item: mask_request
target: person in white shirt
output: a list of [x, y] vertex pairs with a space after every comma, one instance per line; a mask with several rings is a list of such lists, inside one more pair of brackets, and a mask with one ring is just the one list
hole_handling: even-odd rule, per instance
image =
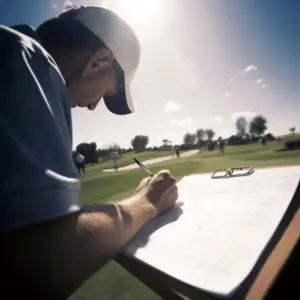
[[111, 158], [113, 162], [115, 171], [118, 171], [118, 162], [119, 156], [117, 152], [116, 151], [112, 151], [111, 154]]
[[175, 158], [176, 150], [176, 146], [173, 146], [172, 148], [172, 152], [173, 158]]
[[180, 158], [180, 148], [181, 147], [177, 146], [175, 148], [176, 157], [179, 158]]
[[77, 153], [75, 158], [76, 160], [76, 166], [79, 173], [81, 176], [81, 169], [84, 175], [86, 174], [85, 169], [85, 160], [84, 156], [79, 153]]

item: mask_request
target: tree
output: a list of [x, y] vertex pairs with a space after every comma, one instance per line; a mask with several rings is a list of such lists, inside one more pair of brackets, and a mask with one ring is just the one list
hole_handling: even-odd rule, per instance
[[269, 134], [266, 134], [264, 138], [268, 141], [275, 141], [276, 140], [275, 136], [271, 133], [267, 133]]
[[117, 151], [117, 152], [121, 151], [121, 149], [120, 145], [116, 144], [118, 143], [113, 143], [111, 144], [106, 146], [108, 150], [113, 151]]
[[289, 129], [292, 135], [293, 134], [294, 134], [296, 130], [296, 128], [294, 127], [293, 127], [289, 128]]
[[227, 140], [227, 144], [230, 145], [242, 145], [247, 143], [248, 141], [248, 139], [246, 138], [241, 137], [243, 136], [237, 135], [234, 135], [230, 136]]
[[96, 142], [91, 142], [93, 143], [90, 143], [91, 150], [92, 152], [96, 152], [97, 148], [97, 146]]
[[243, 137], [246, 135], [247, 131], [247, 121], [245, 117], [239, 117], [236, 121], [236, 123], [237, 135]]
[[196, 132], [196, 136], [197, 144], [201, 145], [203, 143], [204, 139], [205, 133], [204, 129], [198, 129]]
[[144, 152], [146, 149], [147, 144], [148, 146], [149, 141], [149, 137], [147, 136], [141, 135], [137, 135], [132, 139], [131, 144], [135, 152]]
[[167, 148], [168, 147], [173, 143], [171, 141], [167, 139], [163, 139], [163, 147]]
[[81, 154], [85, 157], [85, 162], [88, 163], [96, 163], [97, 161], [97, 146], [95, 142], [91, 142], [93, 143], [80, 143], [76, 148], [76, 152], [80, 153]]
[[250, 123], [250, 130], [249, 128], [250, 133], [254, 136], [261, 137], [267, 129], [267, 120], [264, 116], [260, 115], [253, 118]]
[[211, 142], [212, 141], [214, 136], [215, 136], [215, 132], [211, 129], [206, 129], [205, 131], [205, 135], [207, 139], [207, 141]]
[[106, 145], [107, 153], [107, 158], [110, 159], [111, 157], [111, 153], [113, 152], [117, 152], [120, 158], [121, 158], [123, 154], [126, 151], [122, 152], [122, 150], [119, 144], [118, 144], [114, 142], [114, 143]]
[[191, 146], [195, 144], [196, 140], [196, 136], [195, 134], [187, 133], [184, 136], [184, 145]]

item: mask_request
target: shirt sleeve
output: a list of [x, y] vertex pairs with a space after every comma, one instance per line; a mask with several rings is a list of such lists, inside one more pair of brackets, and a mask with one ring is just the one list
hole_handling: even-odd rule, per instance
[[0, 28], [0, 36], [1, 44], [0, 55], [1, 59], [0, 72], [1, 95], [0, 100], [0, 145], [0, 230], [10, 229], [20, 227], [66, 215], [81, 210], [78, 201], [78, 191], [80, 187], [78, 176], [72, 158], [72, 148], [70, 107], [67, 92], [61, 75], [54, 61], [39, 44], [30, 38], [11, 29]]

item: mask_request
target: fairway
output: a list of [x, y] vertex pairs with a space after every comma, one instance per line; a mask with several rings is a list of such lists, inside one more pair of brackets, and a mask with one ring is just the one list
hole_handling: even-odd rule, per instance
[[[176, 159], [152, 165], [148, 167], [155, 172], [162, 169], [169, 169], [178, 180], [184, 176], [190, 174], [211, 172], [221, 168], [235, 167], [243, 165], [253, 166], [254, 168], [285, 165], [300, 164], [300, 150], [290, 151], [276, 151], [283, 146], [284, 142], [279, 143], [273, 142], [264, 147], [257, 144], [242, 146], [236, 146], [226, 147], [224, 155], [220, 154], [218, 150], [212, 152], [202, 151], [198, 154], [188, 158]], [[78, 290], [70, 299], [74, 300], [95, 299], [111, 300], [114, 299], [122, 300], [141, 299], [154, 300], [160, 298], [114, 262], [110, 262], [107, 266], [97, 273]], [[102, 167], [98, 166], [87, 169], [88, 175], [82, 178], [81, 202], [90, 203], [120, 200], [131, 195], [139, 182], [145, 175], [140, 169], [115, 173], [110, 173], [102, 172]], [[130, 154], [124, 158], [124, 163], [129, 161], [131, 165]], [[152, 152], [143, 154], [149, 156]], [[158, 156], [147, 157], [146, 159], [153, 158]], [[153, 152], [156, 156], [159, 152]], [[171, 155], [168, 151], [165, 155]]]
[[[168, 156], [172, 155], [172, 151], [170, 150], [163, 150], [165, 151], [159, 150], [161, 151], [144, 152], [140, 153], [130, 152], [123, 155], [119, 160], [119, 167], [121, 167], [129, 165], [133, 163], [133, 157], [134, 157], [141, 161]], [[110, 159], [109, 161], [103, 163], [98, 166], [96, 166], [93, 168], [109, 169], [114, 167], [113, 163]]]

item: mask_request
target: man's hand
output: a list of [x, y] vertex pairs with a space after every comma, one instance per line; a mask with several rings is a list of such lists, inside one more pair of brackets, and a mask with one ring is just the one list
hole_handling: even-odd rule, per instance
[[163, 170], [151, 177], [144, 178], [136, 190], [137, 194], [141, 193], [144, 194], [148, 201], [152, 203], [156, 210], [158, 215], [168, 210], [173, 207], [176, 202], [178, 198], [178, 192], [175, 178], [172, 177], [170, 171], [166, 170]]

